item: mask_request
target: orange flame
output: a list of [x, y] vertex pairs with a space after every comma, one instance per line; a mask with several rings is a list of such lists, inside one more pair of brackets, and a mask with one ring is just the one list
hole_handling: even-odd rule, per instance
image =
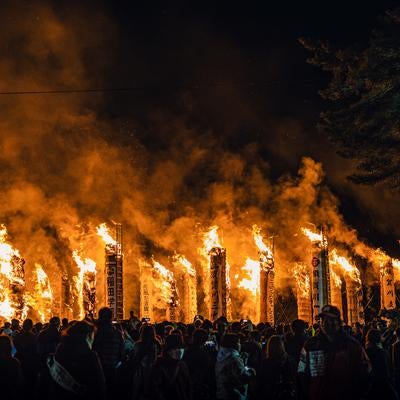
[[25, 282], [20, 282], [20, 277], [14, 276], [12, 263], [14, 259], [20, 259], [21, 257], [19, 251], [13, 248], [10, 244], [6, 242], [7, 232], [5, 225], [1, 224], [0, 227], [0, 315], [7, 319], [14, 317], [16, 311], [12, 303], [9, 287], [10, 282], [17, 282], [22, 284]]
[[74, 260], [78, 267], [80, 272], [82, 275], [86, 273], [96, 273], [96, 262], [89, 258], [82, 259], [79, 255], [79, 254], [78, 250], [74, 250], [72, 255]]
[[260, 265], [259, 261], [254, 260], [250, 258], [247, 258], [245, 264], [242, 268], [242, 270], [246, 275], [247, 277], [242, 279], [238, 284], [238, 287], [243, 288], [250, 291], [255, 296], [259, 294], [260, 288]]
[[384, 251], [380, 249], [376, 249], [373, 254], [372, 257], [372, 262], [376, 264], [380, 267], [383, 267], [386, 263], [390, 262], [390, 258]]
[[359, 283], [361, 283], [360, 275], [360, 271], [353, 265], [349, 262], [347, 258], [343, 256], [339, 256], [335, 248], [330, 254], [330, 262], [339, 266], [346, 272], [351, 279]]
[[214, 226], [210, 227], [208, 232], [206, 232], [203, 236], [203, 244], [202, 253], [206, 258], [214, 246], [215, 247], [219, 247], [221, 248], [222, 246], [219, 240], [218, 233], [218, 226]]
[[333, 282], [336, 288], [341, 288], [342, 282], [342, 281], [339, 275], [334, 272], [332, 268], [331, 267], [330, 272], [331, 282]]
[[13, 248], [10, 244], [6, 243], [7, 231], [6, 227], [4, 225], [0, 225], [0, 273], [4, 275], [11, 280], [12, 278], [12, 266], [11, 262], [13, 257], [21, 258], [19, 251]]
[[107, 223], [101, 223], [97, 228], [97, 233], [102, 239], [106, 245], [112, 246], [116, 246], [116, 240], [112, 237], [106, 224]]
[[311, 287], [310, 276], [308, 272], [308, 268], [306, 264], [302, 263], [296, 263], [293, 269], [293, 272], [297, 287], [302, 296], [307, 297], [311, 296], [310, 295], [310, 289]]
[[[162, 302], [169, 304], [173, 298], [174, 293], [173, 292], [173, 287], [175, 282], [174, 277], [172, 272], [168, 270], [165, 266], [153, 259], [152, 258], [153, 266], [154, 270], [158, 272], [162, 280], [160, 284], [159, 291], [158, 293]], [[157, 281], [154, 281], [154, 283], [157, 287]]]
[[35, 262], [37, 284], [36, 285], [36, 290], [35, 297], [29, 296], [30, 300], [29, 302], [31, 306], [37, 309], [39, 315], [42, 322], [47, 321], [51, 314], [51, 308], [53, 297], [49, 279], [43, 268], [40, 264], [36, 263]]
[[187, 273], [191, 276], [195, 276], [196, 274], [196, 272], [191, 263], [182, 255], [177, 254], [173, 256], [173, 260], [175, 264], [178, 263], [184, 267]]
[[75, 282], [77, 291], [79, 297], [80, 317], [82, 318], [84, 317], [83, 300], [83, 290], [85, 282], [85, 277], [87, 280], [87, 274], [91, 273], [92, 274], [96, 274], [96, 262], [89, 258], [82, 259], [79, 254], [78, 250], [74, 250], [72, 256], [79, 269], [78, 276], [74, 277]]
[[301, 229], [304, 235], [312, 242], [323, 242], [323, 238], [324, 240], [322, 233], [318, 233], [314, 232], [307, 228], [302, 227]]
[[265, 244], [263, 240], [263, 236], [261, 234], [261, 229], [257, 225], [253, 225], [252, 229], [253, 233], [253, 237], [256, 244], [260, 252], [264, 253], [267, 257], [272, 258], [273, 258], [273, 253], [271, 249]]
[[43, 268], [40, 264], [35, 263], [37, 280], [40, 288], [41, 293], [41, 297], [47, 299], [51, 300], [52, 298], [52, 292], [49, 279], [46, 273]]

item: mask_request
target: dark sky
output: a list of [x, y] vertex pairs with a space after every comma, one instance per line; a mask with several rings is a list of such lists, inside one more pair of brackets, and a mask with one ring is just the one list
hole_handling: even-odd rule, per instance
[[[200, 132], [211, 131], [224, 147], [233, 150], [253, 141], [259, 142], [263, 157], [271, 164], [271, 175], [277, 177], [287, 172], [295, 172], [302, 156], [306, 155], [322, 162], [326, 171], [326, 180], [340, 200], [342, 211], [348, 223], [357, 228], [361, 236], [377, 245], [382, 245], [396, 254], [397, 220], [399, 214], [396, 208], [394, 195], [379, 188], [361, 188], [347, 182], [346, 175], [351, 171], [352, 163], [339, 158], [330, 144], [315, 128], [319, 113], [327, 107], [318, 95], [318, 90], [324, 88], [330, 77], [305, 62], [308, 55], [298, 42], [299, 37], [328, 40], [334, 46], [343, 47], [356, 43], [365, 44], [380, 15], [396, 5], [396, 1], [365, 2], [361, 5], [356, 2], [292, 2], [279, 2], [273, 6], [266, 2], [208, 5], [202, 2], [183, 6], [171, 5], [159, 6], [152, 2], [102, 2], [103, 12], [114, 24], [112, 46], [108, 38], [110, 32], [98, 32], [97, 51], [107, 53], [109, 61], [100, 74], [96, 63], [87, 63], [97, 80], [97, 87], [132, 88], [136, 90], [108, 93], [100, 113], [104, 118], [124, 121], [129, 129], [122, 129], [118, 141], [130, 140], [125, 137], [131, 131], [150, 148], [162, 149], [170, 138], [165, 131], [161, 136], [158, 127], [176, 119], [182, 119], [186, 125]], [[70, 14], [69, 1], [58, 12]], [[93, 2], [92, 7], [99, 7], [99, 2]], [[87, 5], [88, 17], [92, 6]]]

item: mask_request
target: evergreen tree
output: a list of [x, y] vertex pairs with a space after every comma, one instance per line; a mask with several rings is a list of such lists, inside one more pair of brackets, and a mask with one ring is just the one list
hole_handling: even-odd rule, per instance
[[371, 185], [383, 182], [393, 188], [400, 189], [400, 8], [389, 12], [381, 18], [379, 27], [372, 32], [368, 45], [363, 47], [353, 46], [344, 50], [332, 49], [328, 44], [320, 42], [316, 43], [303, 39], [299, 40], [312, 54], [309, 62], [333, 74], [328, 87], [320, 92], [322, 97], [331, 102], [331, 108], [321, 114], [319, 128], [328, 135], [337, 148], [340, 155], [355, 160], [357, 164], [356, 171], [349, 177], [353, 182]]

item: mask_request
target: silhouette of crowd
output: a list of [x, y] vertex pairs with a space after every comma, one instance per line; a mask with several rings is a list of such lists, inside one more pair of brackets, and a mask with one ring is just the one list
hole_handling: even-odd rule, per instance
[[191, 324], [165, 322], [153, 324], [145, 319], [139, 320], [131, 310], [129, 320], [113, 323], [111, 310], [105, 307], [99, 310], [98, 319], [88, 318], [82, 321], [70, 321], [53, 316], [47, 324], [33, 323], [31, 319], [6, 321], [0, 330], [0, 393], [4, 399], [63, 399], [196, 400], [260, 400], [264, 399], [283, 400], [319, 400], [396, 399], [400, 388], [400, 331], [395, 322], [378, 318], [365, 325], [347, 326], [343, 324], [339, 310], [328, 304], [321, 311], [317, 323], [311, 326], [298, 319], [287, 325], [272, 326], [267, 323], [254, 324], [246, 320], [229, 322], [223, 316], [213, 322], [198, 315]]

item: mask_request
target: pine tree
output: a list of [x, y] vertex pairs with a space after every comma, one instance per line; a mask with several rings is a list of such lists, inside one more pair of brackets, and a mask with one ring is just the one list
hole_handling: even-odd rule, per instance
[[380, 21], [380, 26], [372, 32], [368, 45], [363, 47], [355, 46], [342, 50], [333, 49], [328, 44], [320, 42], [316, 43], [303, 39], [299, 41], [312, 53], [312, 57], [307, 61], [331, 73], [332, 76], [328, 87], [320, 92], [321, 96], [331, 103], [330, 109], [322, 113], [319, 122], [319, 129], [328, 135], [337, 148], [339, 154], [356, 161], [356, 169], [349, 179], [356, 183], [371, 185], [383, 182], [392, 188], [400, 189], [400, 8], [387, 13]]

